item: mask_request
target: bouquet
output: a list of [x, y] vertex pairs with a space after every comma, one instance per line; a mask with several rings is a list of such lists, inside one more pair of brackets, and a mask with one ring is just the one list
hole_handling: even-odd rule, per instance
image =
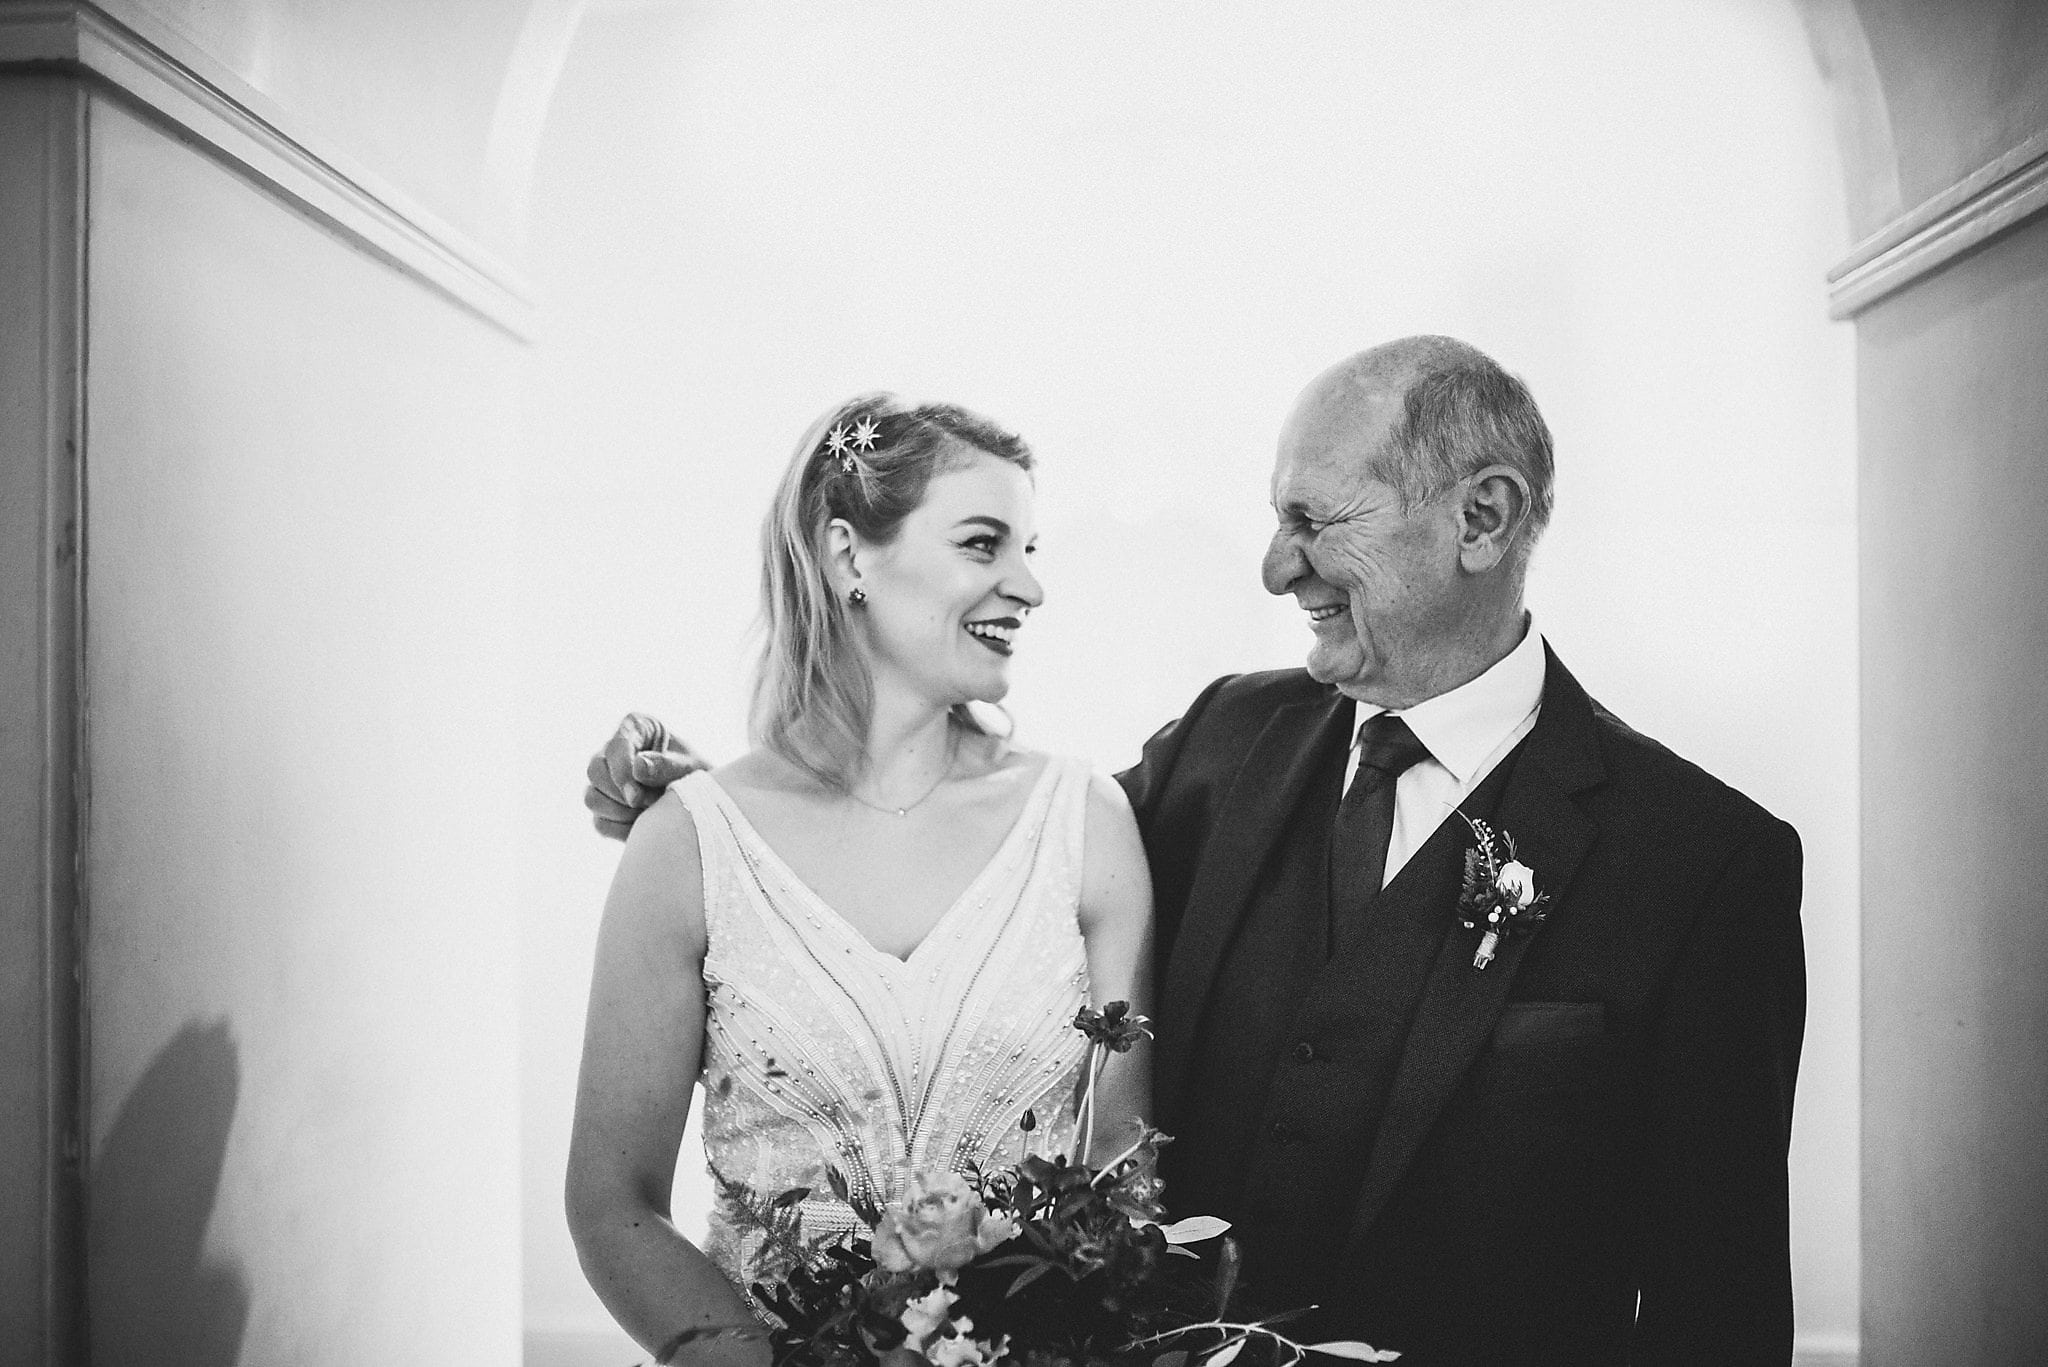
[[[836, 1170], [829, 1185], [869, 1225], [867, 1232], [806, 1238], [796, 1209], [808, 1187], [766, 1196], [718, 1178], [732, 1209], [760, 1236], [751, 1295], [769, 1320], [776, 1367], [1223, 1367], [1236, 1360], [1291, 1367], [1312, 1352], [1362, 1362], [1392, 1362], [1399, 1354], [1351, 1341], [1300, 1344], [1281, 1329], [1306, 1309], [1262, 1318], [1229, 1318], [1240, 1258], [1225, 1221], [1204, 1215], [1166, 1223], [1156, 1159], [1170, 1137], [1145, 1125], [1127, 1147], [1099, 1167], [1087, 1161], [1096, 1086], [1109, 1053], [1127, 1051], [1150, 1030], [1118, 1001], [1097, 1012], [1084, 1007], [1073, 1022], [1090, 1040], [1078, 1109], [1076, 1155], [1030, 1153], [1015, 1166], [986, 1171], [914, 1174], [901, 1198], [882, 1210], [863, 1204]], [[1223, 1238], [1212, 1270], [1189, 1246]], [[1028, 1111], [1020, 1124], [1029, 1135], [1036, 1123]]]

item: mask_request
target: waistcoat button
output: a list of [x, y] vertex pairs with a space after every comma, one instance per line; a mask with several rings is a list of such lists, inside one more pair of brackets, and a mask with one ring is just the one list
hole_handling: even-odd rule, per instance
[[1295, 1058], [1302, 1063], [1314, 1062], [1318, 1057], [1318, 1052], [1312, 1042], [1304, 1040], [1298, 1043], [1294, 1051]]

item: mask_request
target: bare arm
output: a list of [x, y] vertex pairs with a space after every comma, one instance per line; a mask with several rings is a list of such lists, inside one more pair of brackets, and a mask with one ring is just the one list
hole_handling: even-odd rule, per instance
[[[1079, 916], [1090, 975], [1092, 1004], [1098, 1008], [1116, 999], [1128, 1001], [1134, 1013], [1150, 1014], [1152, 966], [1152, 898], [1149, 868], [1130, 805], [1117, 781], [1100, 774], [1092, 776], [1086, 817], [1084, 865]], [[1142, 1041], [1130, 1052], [1111, 1055], [1098, 1087], [1091, 1151], [1097, 1162], [1110, 1157], [1133, 1137], [1132, 1121], [1150, 1115], [1150, 1041]]]
[[[679, 797], [659, 801], [632, 830], [612, 885], [600, 929], [585, 1034], [566, 1189], [568, 1220], [586, 1276], [620, 1325], [642, 1346], [661, 1356], [687, 1334], [686, 1346], [665, 1361], [764, 1367], [770, 1356], [758, 1322], [737, 1289], [673, 1225], [668, 1207], [675, 1162], [700, 1066], [705, 1014], [702, 968], [706, 945], [699, 851], [693, 824]], [[748, 1336], [711, 1332], [721, 1328], [748, 1331]]]

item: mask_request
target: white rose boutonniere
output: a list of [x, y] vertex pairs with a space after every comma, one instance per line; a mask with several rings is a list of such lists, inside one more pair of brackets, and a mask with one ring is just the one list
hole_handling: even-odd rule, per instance
[[1466, 851], [1463, 884], [1459, 901], [1460, 926], [1482, 933], [1473, 961], [1474, 968], [1484, 970], [1493, 959], [1503, 938], [1528, 935], [1546, 918], [1550, 895], [1537, 890], [1535, 871], [1517, 858], [1514, 840], [1506, 831], [1495, 831], [1488, 823], [1464, 816], [1475, 837], [1475, 848]]

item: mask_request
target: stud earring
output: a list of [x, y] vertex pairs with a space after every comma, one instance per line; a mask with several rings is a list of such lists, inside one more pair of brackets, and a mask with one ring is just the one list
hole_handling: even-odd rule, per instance
[[848, 596], [849, 603], [854, 606], [864, 605], [867, 601], [867, 595], [863, 587], [856, 585], [850, 592]]

